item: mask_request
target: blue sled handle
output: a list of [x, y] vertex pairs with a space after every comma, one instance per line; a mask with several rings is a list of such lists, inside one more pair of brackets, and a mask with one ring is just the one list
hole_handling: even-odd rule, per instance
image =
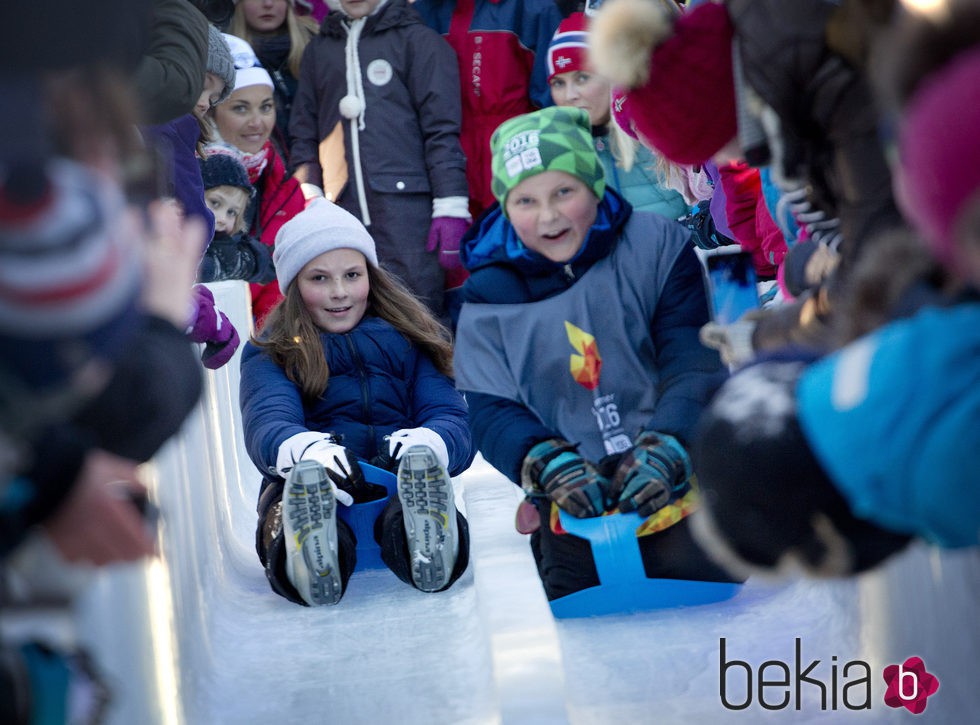
[[590, 541], [597, 571], [602, 584], [617, 584], [634, 582], [645, 577], [636, 531], [644, 520], [638, 513], [634, 512], [587, 518], [577, 518], [560, 509], [559, 516], [562, 527], [570, 533]]
[[636, 531], [644, 520], [635, 512], [591, 518], [578, 519], [560, 510], [559, 515], [562, 527], [571, 534], [589, 540], [600, 584], [550, 601], [551, 611], [556, 618], [571, 618], [642, 612], [660, 609], [708, 604], [730, 599], [738, 593], [742, 585], [737, 583], [647, 578], [643, 567]]
[[374, 538], [374, 523], [381, 514], [393, 494], [397, 496], [397, 479], [394, 473], [359, 460], [359, 464], [368, 482], [384, 486], [389, 494], [382, 499], [348, 506], [338, 505], [338, 516], [352, 528], [357, 541], [356, 549], [357, 555], [356, 570], [387, 568], [381, 559], [380, 548]]

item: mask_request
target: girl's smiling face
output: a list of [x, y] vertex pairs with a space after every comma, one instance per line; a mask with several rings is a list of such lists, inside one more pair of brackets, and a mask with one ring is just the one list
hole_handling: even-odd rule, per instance
[[597, 216], [598, 200], [591, 188], [577, 177], [562, 171], [546, 171], [529, 177], [517, 184], [508, 194], [505, 201], [507, 215], [518, 236], [525, 246], [552, 261], [561, 263], [569, 261], [577, 254]]
[[366, 313], [370, 288], [366, 258], [361, 252], [348, 248], [340, 248], [323, 253], [307, 263], [295, 279], [303, 302], [318, 327], [329, 333], [345, 333], [354, 328]]
[[261, 150], [270, 137], [276, 121], [276, 112], [272, 88], [266, 85], [250, 85], [235, 91], [222, 103], [213, 108], [214, 119], [222, 139], [238, 148], [245, 153], [254, 154]]
[[288, 0], [240, 0], [245, 20], [249, 29], [259, 34], [268, 33], [273, 33], [281, 28], [286, 21], [287, 7]]

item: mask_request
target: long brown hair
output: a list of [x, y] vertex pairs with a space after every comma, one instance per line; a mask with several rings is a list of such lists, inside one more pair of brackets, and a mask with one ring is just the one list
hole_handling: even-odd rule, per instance
[[[284, 299], [268, 314], [260, 335], [253, 336], [252, 342], [266, 351], [276, 364], [283, 368], [288, 379], [296, 385], [306, 399], [316, 399], [326, 391], [330, 373], [320, 340], [321, 329], [317, 326], [302, 300], [295, 278], [287, 289]], [[425, 355], [429, 357], [440, 372], [451, 377], [453, 373], [453, 355], [451, 333], [404, 285], [397, 277], [382, 269], [368, 264], [369, 293], [367, 314], [372, 314], [388, 322]]]

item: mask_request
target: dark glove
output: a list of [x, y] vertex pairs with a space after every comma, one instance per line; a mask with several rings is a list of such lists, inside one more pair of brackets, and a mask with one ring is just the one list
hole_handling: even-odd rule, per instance
[[206, 249], [199, 267], [198, 281], [204, 283], [231, 280], [243, 280], [250, 283], [265, 284], [277, 279], [272, 259], [272, 248], [244, 232], [231, 236], [216, 234]]
[[436, 217], [432, 219], [427, 241], [427, 252], [439, 251], [439, 264], [444, 270], [453, 271], [464, 269], [459, 254], [461, 239], [469, 227], [469, 222], [465, 219], [453, 217]]
[[722, 246], [737, 244], [737, 242], [717, 230], [710, 209], [710, 198], [699, 202], [695, 208], [685, 217], [680, 220], [692, 233], [692, 240], [697, 247], [706, 250], [710, 250]]
[[613, 476], [609, 495], [622, 512], [636, 511], [645, 518], [689, 491], [692, 469], [689, 456], [679, 442], [672, 436], [651, 431], [644, 431], [637, 437], [632, 448], [624, 454]]
[[577, 453], [577, 446], [561, 439], [550, 439], [534, 445], [523, 460], [521, 477], [522, 487], [529, 496], [546, 496], [561, 508], [577, 518], [595, 517], [605, 512], [608, 491], [610, 484], [609, 480], [600, 474], [592, 463]]
[[[364, 503], [385, 498], [388, 494], [387, 489], [383, 486], [366, 481], [363, 471], [357, 458], [349, 449], [336, 445], [332, 461], [324, 464], [327, 475], [336, 486], [350, 495], [355, 503]], [[311, 457], [318, 460], [316, 455], [311, 456], [307, 454], [304, 458]], [[340, 451], [345, 460], [340, 459]]]
[[201, 356], [204, 366], [210, 369], [218, 369], [229, 361], [239, 346], [240, 341], [237, 331], [226, 315], [215, 307], [213, 295], [209, 289], [202, 285], [194, 285], [194, 298], [196, 310], [187, 333], [190, 341], [206, 344]]

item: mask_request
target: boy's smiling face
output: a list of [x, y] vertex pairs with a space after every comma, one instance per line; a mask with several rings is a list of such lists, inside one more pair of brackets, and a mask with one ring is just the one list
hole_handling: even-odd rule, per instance
[[205, 191], [205, 201], [215, 217], [215, 232], [231, 236], [244, 228], [244, 215], [248, 200], [248, 195], [246, 191], [238, 187], [224, 185], [210, 188]]
[[550, 170], [526, 178], [515, 186], [508, 194], [505, 200], [507, 215], [517, 235], [525, 246], [552, 261], [562, 263], [569, 261], [578, 253], [584, 243], [590, 228], [597, 218], [598, 200], [591, 188], [577, 177], [562, 171]]

